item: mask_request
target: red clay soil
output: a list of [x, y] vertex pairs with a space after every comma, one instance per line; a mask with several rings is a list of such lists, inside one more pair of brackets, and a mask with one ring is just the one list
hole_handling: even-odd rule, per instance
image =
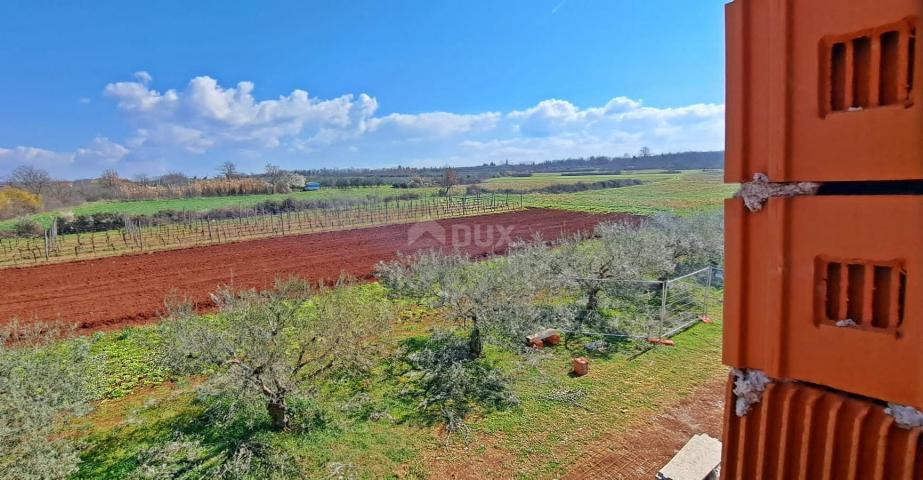
[[585, 456], [561, 478], [568, 480], [601, 479], [628, 480], [654, 479], [657, 473], [682, 447], [693, 435], [705, 433], [720, 440], [722, 433], [723, 409], [726, 376], [703, 384], [695, 392], [672, 407], [635, 426], [630, 433], [606, 436], [585, 448]]
[[599, 222], [620, 217], [554, 210], [531, 209], [523, 211], [410, 224], [405, 224], [248, 241], [237, 243], [24, 268], [0, 270], [0, 322], [15, 318], [26, 321], [56, 322], [62, 325], [73, 325], [85, 332], [156, 321], [167, 296], [173, 294], [180, 298], [189, 298], [201, 311], [210, 308], [209, 293], [224, 284], [239, 288], [266, 288], [277, 278], [298, 275], [313, 282], [334, 280], [343, 274], [369, 279], [377, 261], [393, 259], [399, 251], [406, 253], [425, 248], [459, 249], [473, 256], [503, 253], [511, 241], [531, 239], [536, 233], [546, 240], [590, 229]]

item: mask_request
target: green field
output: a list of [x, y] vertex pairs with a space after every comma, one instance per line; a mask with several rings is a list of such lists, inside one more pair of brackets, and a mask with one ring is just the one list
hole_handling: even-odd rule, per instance
[[[591, 355], [591, 374], [575, 379], [568, 375], [571, 358], [587, 354], [580, 343], [549, 348], [532, 359], [502, 348], [488, 346], [486, 359], [511, 375], [520, 404], [504, 411], [478, 411], [468, 419], [469, 433], [449, 435], [417, 414], [416, 401], [403, 395], [404, 381], [391, 359], [384, 359], [373, 369], [371, 378], [334, 381], [321, 388], [311, 406], [315, 421], [303, 432], [281, 433], [269, 431], [264, 419], [248, 425], [213, 425], [203, 404], [196, 401], [195, 388], [201, 379], [189, 377], [163, 384], [164, 374], [151, 359], [156, 356], [157, 332], [155, 326], [97, 335], [96, 350], [107, 354], [107, 381], [102, 390], [107, 399], [98, 404], [95, 411], [66, 433], [88, 442], [77, 478], [132, 478], [146, 449], [176, 438], [177, 432], [202, 441], [210, 455], [222, 455], [237, 442], [255, 442], [290, 456], [290, 464], [307, 478], [325, 478], [334, 466], [342, 466], [348, 474], [340, 478], [448, 478], [450, 472], [476, 469], [491, 478], [550, 478], [566, 472], [594, 442], [628, 433], [652, 415], [679, 402], [702, 384], [721, 378], [726, 372], [720, 361], [721, 327], [719, 323], [697, 325], [676, 337], [677, 347], [658, 347], [633, 358], [628, 355], [639, 350], [633, 345], [609, 356]], [[399, 315], [388, 340], [394, 347], [428, 337], [430, 327], [443, 323], [438, 312], [412, 304], [399, 303]], [[550, 399], [552, 393], [579, 390], [585, 395], [577, 405]], [[358, 413], [346, 407], [360, 394], [367, 402]], [[383, 289], [375, 284], [361, 287], [389, 302]], [[360, 411], [383, 412], [380, 420], [371, 420]], [[488, 459], [505, 459], [494, 464]]]
[[[722, 172], [687, 171], [676, 174], [637, 174], [619, 178], [639, 178], [646, 182], [642, 185], [630, 186], [618, 188], [556, 194], [525, 194], [524, 199], [525, 206], [532, 207], [553, 208], [605, 213], [627, 213], [645, 215], [664, 213], [683, 215], [699, 212], [706, 212], [722, 208], [722, 201], [732, 195], [738, 186], [723, 184]], [[557, 177], [560, 179], [581, 177]]]
[[[310, 192], [303, 191], [284, 194], [276, 194], [188, 198], [128, 201], [104, 201], [92, 202], [66, 209], [38, 214], [30, 217], [45, 225], [49, 225], [52, 218], [63, 214], [76, 215], [85, 215], [105, 212], [132, 215], [148, 215], [165, 210], [188, 211], [202, 211], [219, 208], [247, 207], [268, 200], [282, 200], [289, 198], [301, 200], [320, 199], [360, 199], [370, 197], [379, 197], [394, 196], [406, 193], [416, 193], [422, 195], [431, 195], [436, 192], [436, 188], [406, 189], [396, 189], [389, 185], [374, 187], [359, 187], [342, 189], [328, 188]], [[0, 231], [11, 229], [17, 220], [0, 221]]]
[[565, 176], [558, 173], [536, 173], [529, 177], [501, 177], [489, 179], [480, 184], [484, 189], [491, 190], [511, 189], [516, 190], [535, 190], [553, 185], [585, 183], [593, 183], [607, 180], [626, 179], [636, 179], [644, 181], [656, 181], [675, 177], [676, 174], [653, 172], [629, 172], [621, 175], [585, 175]]

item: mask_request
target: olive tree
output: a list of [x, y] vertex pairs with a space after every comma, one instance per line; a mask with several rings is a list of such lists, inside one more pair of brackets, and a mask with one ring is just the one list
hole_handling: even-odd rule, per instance
[[55, 344], [61, 332], [47, 326], [39, 325], [20, 326], [14, 323], [0, 335], [0, 479], [36, 479], [65, 478], [77, 471], [79, 449], [73, 439], [56, 434], [68, 421], [89, 411], [98, 380], [100, 360], [91, 353], [90, 342], [85, 339], [75, 339], [59, 345]]
[[723, 216], [720, 212], [693, 215], [688, 217], [656, 216], [652, 223], [653, 227], [661, 231], [667, 238], [667, 243], [673, 254], [673, 260], [676, 264], [677, 274], [682, 274], [708, 266], [719, 266], [723, 264], [723, 251], [724, 229]]
[[637, 297], [637, 287], [639, 281], [656, 278], [673, 269], [673, 254], [668, 243], [667, 236], [647, 223], [633, 223], [624, 221], [597, 225], [595, 232], [597, 238], [590, 240], [577, 237], [562, 242], [557, 250], [555, 261], [560, 265], [561, 283], [577, 289], [583, 298], [583, 304], [575, 319], [575, 326], [578, 331], [595, 319], [600, 305], [600, 296], [605, 293], [625, 298]]
[[445, 255], [432, 251], [422, 252], [390, 262], [379, 264], [376, 271], [378, 277], [386, 287], [396, 294], [426, 301], [434, 307], [443, 309], [448, 319], [471, 327], [468, 344], [471, 358], [481, 357], [483, 349], [483, 336], [488, 333], [495, 333], [507, 338], [514, 337], [531, 327], [538, 316], [538, 307], [533, 300], [543, 286], [529, 269], [531, 263], [524, 261], [515, 261], [511, 258], [498, 258], [488, 262], [476, 262], [458, 253]]
[[337, 370], [365, 365], [371, 356], [372, 347], [378, 335], [388, 327], [390, 311], [386, 303], [362, 290], [342, 283], [335, 288], [313, 291], [302, 281], [277, 282], [276, 287], [265, 292], [220, 290], [213, 297], [220, 311], [212, 318], [196, 317], [190, 308], [178, 308], [163, 325], [166, 347], [163, 360], [178, 373], [194, 373], [213, 368], [217, 373], [211, 377], [210, 387], [220, 392], [261, 401], [270, 417], [272, 429], [281, 431], [290, 430], [289, 400], [294, 394], [313, 394], [313, 387]]

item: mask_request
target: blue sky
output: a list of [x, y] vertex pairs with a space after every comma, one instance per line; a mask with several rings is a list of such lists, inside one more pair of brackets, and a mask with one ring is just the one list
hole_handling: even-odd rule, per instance
[[111, 166], [126, 176], [182, 170], [192, 174], [213, 174], [216, 165], [229, 159], [254, 172], [268, 161], [289, 168], [407, 165], [477, 164], [489, 161], [524, 161], [587, 155], [621, 155], [647, 145], [656, 151], [723, 148], [723, 1], [594, 0], [382, 1], [216, 2], [82, 2], [5, 1], [0, 7], [0, 152], [0, 176], [22, 163], [50, 169], [58, 177], [92, 176]]

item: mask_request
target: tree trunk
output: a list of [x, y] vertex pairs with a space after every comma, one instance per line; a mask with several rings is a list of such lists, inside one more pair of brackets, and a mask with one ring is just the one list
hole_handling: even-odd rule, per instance
[[470, 334], [468, 344], [470, 354], [472, 358], [479, 358], [482, 354], [483, 346], [480, 329], [475, 325]]
[[598, 287], [591, 287], [587, 293], [587, 300], [585, 307], [578, 320], [578, 327], [582, 328], [586, 321], [598, 308], [598, 296], [601, 289]]
[[601, 288], [595, 287], [588, 292], [588, 297], [586, 305], [586, 309], [587, 313], [595, 311], [598, 307], [598, 295]]
[[288, 407], [284, 399], [280, 399], [276, 400], [272, 400], [267, 403], [267, 410], [270, 416], [271, 420], [272, 429], [278, 431], [288, 431], [290, 427], [290, 419], [288, 413]]

